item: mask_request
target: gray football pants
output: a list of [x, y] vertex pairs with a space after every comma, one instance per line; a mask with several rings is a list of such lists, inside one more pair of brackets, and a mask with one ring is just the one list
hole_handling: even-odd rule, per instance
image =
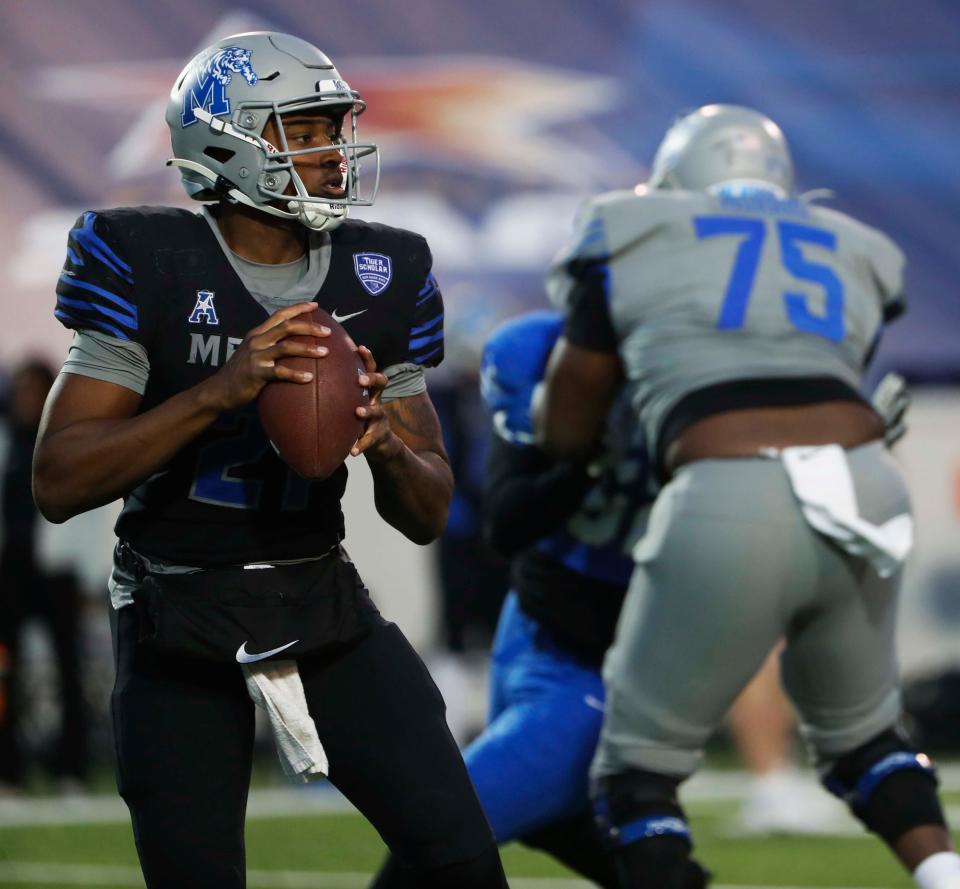
[[[664, 487], [652, 510], [648, 531], [633, 553], [637, 563], [612, 646], [603, 665], [608, 701], [593, 773], [596, 778], [636, 768], [685, 778], [697, 768], [706, 741], [781, 636], [787, 640], [781, 663], [784, 685], [801, 717], [801, 731], [821, 760], [846, 753], [896, 723], [901, 710], [894, 646], [894, 624], [900, 573], [883, 580], [865, 560], [851, 556], [807, 525], [778, 459], [699, 460], [686, 466]], [[861, 516], [876, 525], [910, 509], [904, 480], [882, 444], [873, 443], [846, 452]]]

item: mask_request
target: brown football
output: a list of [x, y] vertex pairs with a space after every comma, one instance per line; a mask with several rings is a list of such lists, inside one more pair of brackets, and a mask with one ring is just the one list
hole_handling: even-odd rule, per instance
[[321, 308], [303, 317], [331, 328], [330, 337], [293, 336], [292, 340], [325, 345], [329, 351], [323, 359], [290, 356], [280, 359], [280, 363], [296, 370], [313, 372], [313, 379], [308, 383], [273, 381], [265, 386], [258, 399], [258, 411], [264, 429], [283, 460], [302, 477], [312, 479], [327, 478], [342, 464], [364, 429], [364, 421], [356, 416], [356, 407], [368, 404], [366, 390], [357, 384], [357, 377], [364, 372], [363, 362], [353, 341], [342, 326]]

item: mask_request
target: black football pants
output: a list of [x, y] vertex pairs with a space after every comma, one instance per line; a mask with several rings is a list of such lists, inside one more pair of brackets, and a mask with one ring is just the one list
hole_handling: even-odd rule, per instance
[[[116, 675], [112, 704], [119, 790], [130, 810], [138, 853], [149, 889], [241, 889], [245, 886], [244, 820], [252, 756], [254, 710], [238, 666], [161, 656], [137, 643], [137, 620], [133, 607], [113, 613]], [[507, 886], [491, 834], [460, 754], [446, 726], [443, 700], [419, 658], [395, 624], [384, 624], [343, 654], [300, 659], [300, 671], [310, 711], [329, 759], [331, 780], [369, 820], [395, 853], [422, 873], [421, 885], [442, 889], [499, 889]]]

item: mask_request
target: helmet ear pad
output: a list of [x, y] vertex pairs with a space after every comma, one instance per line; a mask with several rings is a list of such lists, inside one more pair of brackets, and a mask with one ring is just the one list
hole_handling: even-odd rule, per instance
[[274, 201], [279, 199], [270, 196], [266, 193], [273, 192], [278, 192], [284, 195], [288, 194], [291, 198], [296, 197], [295, 191], [291, 188], [292, 178], [291, 174], [289, 170], [278, 170], [276, 171], [266, 170], [260, 174], [258, 185], [260, 191], [264, 196], [264, 201]]
[[279, 148], [266, 140], [256, 131], [243, 132], [231, 122], [211, 121], [209, 136], [202, 150], [205, 161], [218, 178], [255, 199], [259, 196], [264, 202], [276, 199], [264, 196], [264, 192], [276, 192], [285, 193], [291, 184], [290, 161], [271, 163], [271, 155], [279, 152]]

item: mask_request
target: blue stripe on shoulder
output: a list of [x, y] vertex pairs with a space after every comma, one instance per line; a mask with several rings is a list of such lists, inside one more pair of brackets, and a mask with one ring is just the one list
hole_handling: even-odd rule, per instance
[[425, 284], [418, 294], [418, 296], [425, 296], [429, 290], [437, 288], [437, 283], [434, 275], [431, 273], [427, 276]]
[[580, 254], [588, 251], [600, 244], [604, 242], [606, 236], [604, 223], [602, 218], [594, 218], [586, 227], [580, 240], [574, 249], [574, 254]]
[[435, 326], [439, 322], [441, 324], [444, 318], [444, 313], [440, 312], [437, 316], [425, 323], [416, 327], [410, 329], [409, 333], [412, 335], [422, 333]]
[[128, 328], [132, 331], [136, 331], [138, 328], [136, 321], [125, 314], [113, 310], [92, 301], [73, 299], [59, 294], [57, 304], [66, 306], [72, 308], [83, 310], [92, 311], [112, 319]]
[[431, 335], [421, 337], [411, 338], [408, 344], [408, 349], [412, 351], [417, 350], [438, 341], [442, 341], [445, 333], [441, 330]]
[[[132, 267], [120, 258], [114, 251], [94, 230], [96, 214], [89, 211], [84, 213], [82, 226], [71, 230], [70, 235], [83, 250], [91, 256], [101, 262], [128, 283], [133, 284]], [[78, 264], [83, 265], [82, 259]]]
[[68, 328], [81, 329], [92, 326], [99, 328], [123, 340], [130, 340], [131, 338], [127, 333], [103, 321], [99, 321], [92, 318], [78, 318], [58, 308], [54, 310], [55, 316], [63, 322]]
[[412, 362], [418, 364], [423, 364], [438, 353], [443, 352], [443, 346], [442, 344], [425, 355], [411, 358]]
[[60, 281], [68, 285], [92, 292], [106, 299], [125, 311], [130, 316], [130, 320], [136, 330], [138, 322], [138, 310], [136, 305], [109, 291], [61, 272]]
[[439, 293], [437, 283], [432, 274], [428, 276], [426, 284], [418, 294], [418, 299], [416, 303], [418, 307], [427, 302]]

